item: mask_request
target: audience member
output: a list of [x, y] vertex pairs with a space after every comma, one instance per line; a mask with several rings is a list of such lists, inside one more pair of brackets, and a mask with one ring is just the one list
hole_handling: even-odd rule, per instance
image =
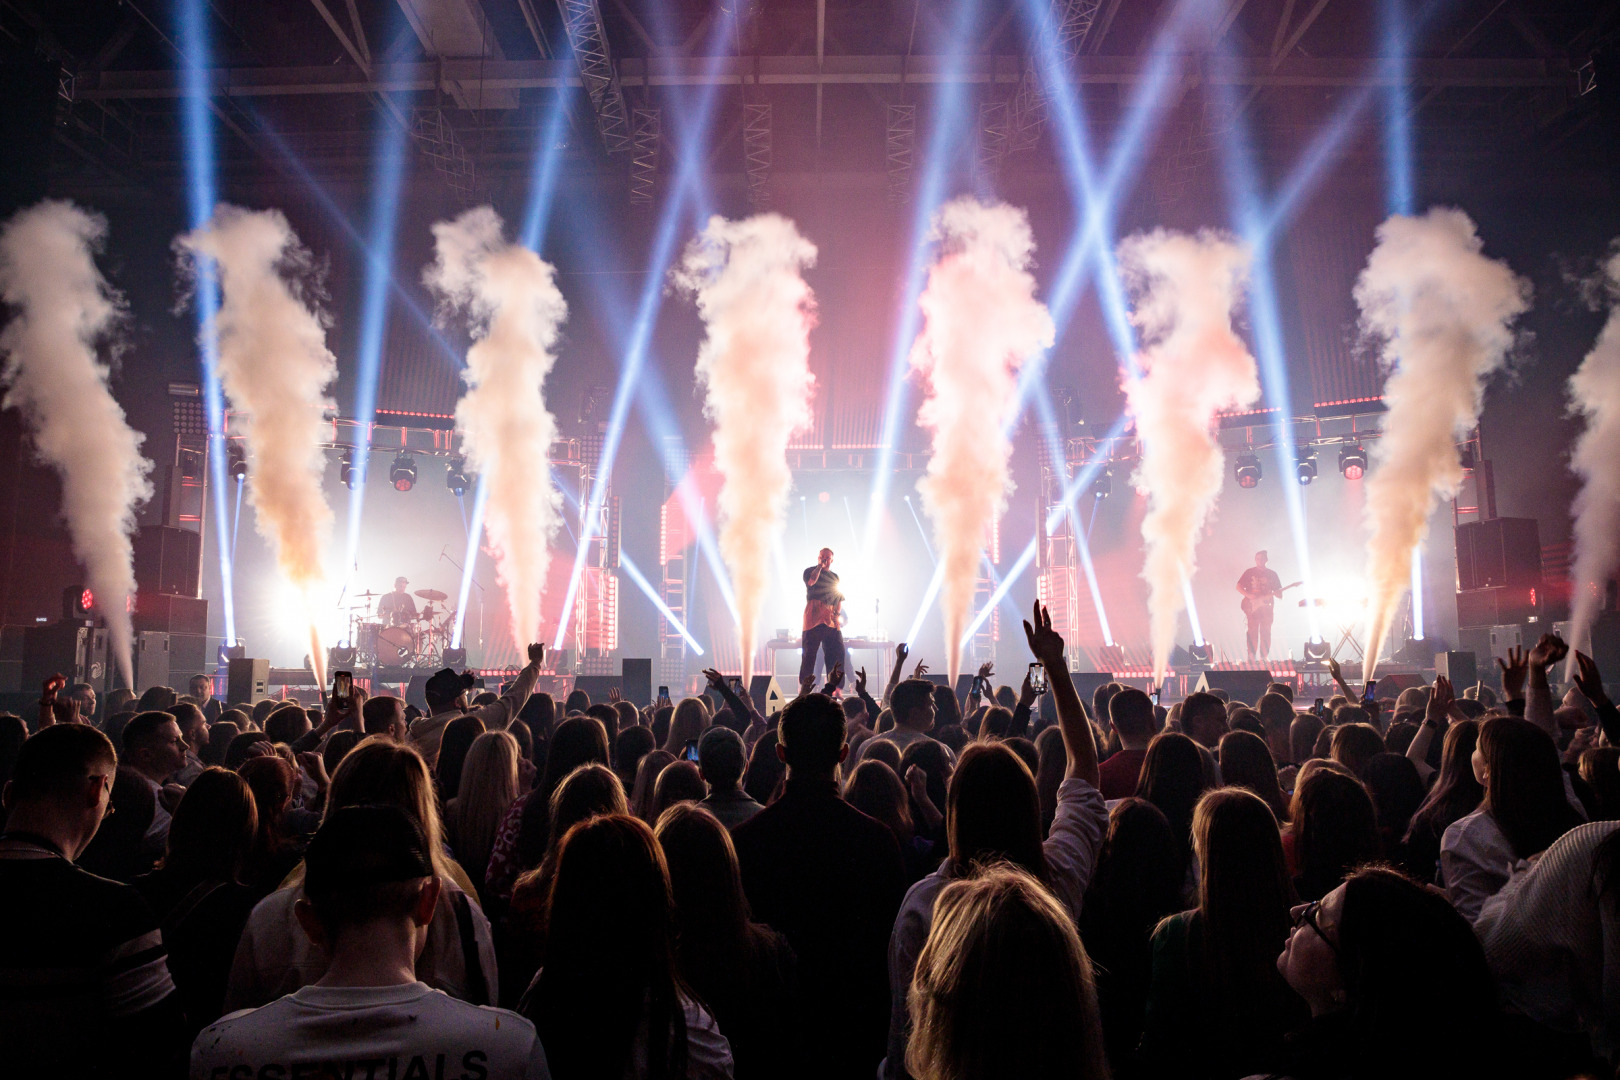
[[95, 876], [75, 864], [108, 812], [117, 761], [111, 742], [92, 725], [74, 724], [47, 727], [24, 742], [3, 793], [7, 829], [0, 837], [0, 921], [7, 929], [0, 937], [0, 1036], [7, 1073], [20, 1076], [165, 1076], [179, 1070], [185, 1036], [182, 1002], [171, 979], [158, 920], [138, 890]]
[[709, 1012], [689, 993], [679, 973], [675, 937], [677, 914], [664, 855], [647, 824], [626, 815], [611, 815], [574, 825], [562, 839], [545, 909], [544, 959], [519, 1008], [537, 1027], [548, 1058], [559, 1077], [657, 1078], [686, 1076], [691, 1080], [715, 1080], [732, 1075], [731, 1047]]
[[793, 1031], [795, 958], [783, 935], [751, 919], [733, 844], [723, 823], [700, 806], [682, 802], [662, 813], [655, 833], [667, 861], [676, 916], [677, 970], [697, 998], [708, 1006], [731, 1047], [737, 1080], [790, 1075], [796, 1070], [790, 1057]]
[[444, 727], [440, 737], [439, 753], [434, 768], [435, 787], [442, 807], [446, 805], [459, 793], [466, 756], [475, 740], [486, 732], [481, 719], [475, 715], [469, 714], [453, 718]]
[[184, 790], [171, 780], [185, 766], [188, 746], [174, 717], [163, 711], [147, 711], [138, 714], [124, 727], [124, 763], [146, 782], [156, 802], [154, 817], [145, 837], [145, 847], [154, 859], [163, 852], [172, 807]]
[[[1404, 841], [1405, 860], [1417, 879], [1425, 884], [1438, 882], [1441, 842], [1444, 834], [1451, 825], [1478, 808], [1484, 797], [1484, 788], [1475, 775], [1472, 760], [1477, 743], [1480, 724], [1476, 719], [1453, 722], [1445, 732], [1440, 769], [1424, 800], [1413, 814]], [[1408, 755], [1410, 761], [1414, 752], [1420, 753], [1415, 742]], [[1420, 775], [1428, 766], [1415, 762]]]
[[198, 1080], [240, 1070], [253, 1076], [348, 1075], [382, 1068], [399, 1077], [442, 1075], [447, 1064], [464, 1075], [541, 1080], [550, 1076], [534, 1024], [519, 1015], [454, 999], [419, 979], [446, 884], [439, 874], [436, 846], [413, 815], [394, 805], [354, 805], [333, 810], [310, 844], [300, 899], [293, 910], [302, 933], [320, 951], [323, 971], [319, 978], [262, 1007], [225, 1018], [202, 1032], [192, 1048], [192, 1076]]
[[277, 889], [302, 858], [305, 835], [291, 835], [287, 825], [287, 816], [293, 797], [296, 781], [295, 769], [278, 755], [271, 754], [246, 761], [238, 771], [251, 790], [256, 804], [256, 834], [246, 861], [244, 880], [257, 900]]
[[928, 937], [919, 954], [914, 975], [905, 992], [916, 1022], [906, 1045], [905, 1065], [918, 1080], [954, 1080], [984, 1077], [1016, 1077], [1029, 1080], [1107, 1080], [1108, 1074], [1091, 964], [1066, 910], [1033, 876], [1013, 867], [997, 866], [972, 878], [954, 881], [941, 891]]
[[566, 719], [556, 727], [550, 743], [545, 770], [534, 789], [513, 803], [497, 833], [486, 874], [485, 900], [499, 913], [501, 905], [510, 899], [512, 884], [520, 873], [539, 864], [550, 843], [550, 797], [563, 778], [581, 765], [592, 763], [607, 765], [609, 761], [608, 744], [605, 729], [593, 718], [579, 716]]
[[408, 728], [405, 716], [405, 702], [397, 697], [380, 695], [368, 698], [362, 707], [363, 734], [368, 735], [380, 735], [402, 742], [407, 738]]
[[444, 730], [451, 721], [462, 715], [473, 715], [483, 723], [485, 730], [503, 730], [518, 716], [532, 692], [545, 656], [545, 645], [530, 643], [527, 648], [527, 663], [496, 702], [470, 709], [466, 698], [474, 677], [465, 673], [459, 675], [450, 668], [441, 669], [428, 679], [423, 690], [429, 713], [411, 723], [407, 737], [432, 767], [436, 763]]
[[1364, 785], [1352, 776], [1332, 768], [1303, 769], [1291, 806], [1290, 819], [1296, 875], [1293, 883], [1301, 900], [1317, 901], [1337, 887], [1353, 870], [1382, 856], [1375, 809]]
[[1331, 748], [1331, 758], [1345, 765], [1351, 772], [1360, 777], [1367, 763], [1372, 757], [1385, 751], [1384, 740], [1370, 723], [1358, 722], [1342, 723], [1334, 729]]
[[100, 829], [74, 860], [82, 868], [97, 876], [128, 884], [152, 868], [159, 853], [154, 853], [149, 836], [159, 806], [148, 779], [132, 768], [119, 764], [114, 777], [107, 814]]
[[1219, 761], [1224, 784], [1247, 789], [1259, 797], [1272, 811], [1277, 823], [1287, 823], [1289, 808], [1278, 782], [1278, 770], [1268, 745], [1260, 736], [1244, 730], [1234, 730], [1223, 736], [1219, 744]]
[[657, 742], [650, 728], [638, 725], [633, 725], [621, 728], [613, 743], [612, 766], [626, 790], [633, 787], [637, 769], [642, 758], [656, 748]]
[[710, 725], [710, 715], [700, 699], [688, 697], [682, 700], [674, 709], [668, 733], [661, 745], [663, 750], [677, 758], [683, 757], [689, 749], [695, 753], [698, 739]]
[[646, 821], [650, 824], [656, 824], [664, 811], [677, 804], [686, 802], [697, 803], [707, 796], [707, 790], [697, 766], [692, 761], [678, 760], [668, 764], [659, 771]]
[[1114, 800], [1131, 796], [1136, 792], [1148, 746], [1157, 733], [1153, 702], [1145, 692], [1132, 687], [1126, 687], [1109, 697], [1107, 719], [1122, 748], [1102, 762], [1099, 768], [1100, 780], [1099, 790], [1105, 800]]
[[1176, 732], [1162, 732], [1150, 743], [1135, 795], [1157, 807], [1165, 816], [1171, 827], [1183, 878], [1190, 882], [1195, 874], [1192, 858], [1192, 818], [1197, 802], [1208, 786], [1198, 746], [1186, 735]]
[[[458, 781], [458, 794], [445, 806], [445, 824], [453, 853], [481, 897], [486, 890], [485, 878], [497, 832], [519, 793], [519, 748], [516, 740], [507, 730], [480, 733], [465, 755]], [[446, 729], [445, 747], [449, 745], [451, 732], [459, 721], [453, 721]], [[446, 758], [441, 748], [441, 766]]]
[[733, 730], [723, 727], [713, 727], [703, 733], [698, 746], [698, 767], [703, 781], [707, 786], [707, 794], [700, 804], [728, 829], [734, 829], [764, 808], [740, 787], [746, 763], [743, 739]]
[[1314, 756], [1314, 747], [1324, 728], [1324, 724], [1318, 716], [1307, 712], [1296, 715], [1290, 726], [1290, 757], [1293, 764], [1302, 766]]

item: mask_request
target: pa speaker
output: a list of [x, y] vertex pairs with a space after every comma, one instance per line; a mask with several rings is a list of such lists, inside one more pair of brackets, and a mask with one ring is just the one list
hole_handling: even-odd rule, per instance
[[755, 707], [763, 716], [770, 717], [781, 711], [787, 703], [787, 698], [783, 695], [780, 685], [773, 675], [757, 674], [752, 676], [748, 690], [749, 695]]
[[133, 560], [138, 592], [163, 594], [196, 598], [200, 591], [201, 551], [201, 534], [191, 530], [162, 526], [141, 530], [133, 539]]
[[227, 701], [229, 705], [254, 704], [268, 695], [269, 661], [263, 658], [230, 659], [228, 666], [227, 685]]
[[623, 658], [621, 662], [621, 692], [624, 698], [640, 708], [646, 707], [652, 704], [652, 660], [648, 658]]
[[608, 702], [610, 689], [619, 689], [622, 696], [624, 693], [622, 675], [579, 675], [573, 681], [573, 690], [586, 692], [592, 704], [604, 703]]
[[107, 636], [105, 630], [84, 623], [64, 622], [28, 627], [25, 633], [21, 691], [38, 690], [46, 679], [57, 673], [63, 674], [69, 681], [90, 683], [99, 693], [105, 688], [107, 675]]
[[1384, 691], [1392, 691], [1395, 696], [1407, 689], [1425, 687], [1427, 683], [1422, 674], [1413, 672], [1394, 672], [1385, 674], [1379, 676], [1377, 690], [1378, 696], [1386, 696]]
[[1196, 686], [1197, 691], [1205, 692], [1218, 689], [1227, 692], [1230, 701], [1236, 701], [1252, 706], [1257, 704], [1266, 691], [1266, 687], [1274, 680], [1269, 670], [1252, 670], [1209, 670], [1202, 673]]

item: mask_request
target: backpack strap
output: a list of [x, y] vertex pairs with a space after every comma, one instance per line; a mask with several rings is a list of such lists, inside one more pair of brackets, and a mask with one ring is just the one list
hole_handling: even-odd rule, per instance
[[467, 1000], [474, 1005], [490, 1005], [487, 980], [481, 962], [472, 915], [470, 898], [458, 889], [453, 900], [465, 968]]

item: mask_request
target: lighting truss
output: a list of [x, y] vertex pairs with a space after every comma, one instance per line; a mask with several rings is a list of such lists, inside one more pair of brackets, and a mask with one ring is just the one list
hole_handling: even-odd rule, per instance
[[448, 187], [468, 200], [472, 199], [475, 180], [474, 164], [442, 110], [435, 106], [413, 109], [412, 133], [435, 168], [444, 178]]
[[1004, 101], [989, 100], [980, 102], [976, 139], [976, 155], [975, 162], [977, 177], [981, 184], [987, 185], [993, 181], [1009, 149], [1010, 105]]
[[[1047, 96], [1034, 63], [1026, 59], [1018, 86], [1008, 106], [1005, 127], [1005, 153], [1012, 154], [1034, 149], [1047, 116]], [[1077, 61], [1102, 6], [1102, 0], [1052, 0], [1043, 33], [1051, 33], [1066, 71]]]
[[769, 195], [767, 188], [772, 162], [772, 105], [768, 103], [744, 103], [744, 155], [750, 205], [758, 209], [768, 205]]
[[608, 154], [623, 153], [632, 148], [632, 132], [623, 90], [608, 48], [607, 39], [597, 0], [557, 0], [558, 5], [583, 84], [590, 99], [599, 135]]
[[651, 205], [655, 192], [661, 130], [661, 110], [654, 108], [636, 108], [633, 113], [633, 126], [630, 189], [630, 202], [637, 205]]
[[886, 152], [888, 180], [888, 196], [891, 203], [902, 205], [909, 203], [915, 154], [916, 126], [916, 108], [914, 104], [888, 104], [887, 109]]

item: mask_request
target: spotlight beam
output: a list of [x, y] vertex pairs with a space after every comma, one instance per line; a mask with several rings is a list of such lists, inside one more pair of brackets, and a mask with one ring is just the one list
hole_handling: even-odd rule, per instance
[[[582, 578], [593, 529], [600, 512], [632, 400], [644, 366], [653, 329], [664, 292], [664, 278], [673, 253], [683, 205], [697, 184], [704, 147], [712, 124], [716, 91], [712, 81], [699, 96], [687, 137], [687, 152], [678, 159], [674, 189], [662, 210], [635, 319], [631, 331], [602, 446], [597, 473], [582, 520], [580, 541], [552, 648], [560, 648], [570, 626], [572, 604]], [[736, 14], [733, 8], [727, 7], [716, 23], [717, 40], [723, 41]], [[715, 68], [723, 57], [714, 56], [710, 65]]]
[[[928, 237], [933, 215], [943, 199], [948, 165], [954, 139], [958, 138], [962, 127], [965, 94], [958, 78], [947, 78], [937, 86], [934, 117], [925, 154], [922, 180], [911, 224], [910, 249], [899, 316], [887, 372], [887, 382], [862, 552], [863, 558], [870, 558], [880, 528], [893, 476], [893, 459], [901, 415], [906, 401], [910, 354], [920, 321], [919, 300], [931, 251]], [[951, 68], [965, 62], [968, 40], [980, 11], [978, 0], [960, 0], [946, 55]]]

